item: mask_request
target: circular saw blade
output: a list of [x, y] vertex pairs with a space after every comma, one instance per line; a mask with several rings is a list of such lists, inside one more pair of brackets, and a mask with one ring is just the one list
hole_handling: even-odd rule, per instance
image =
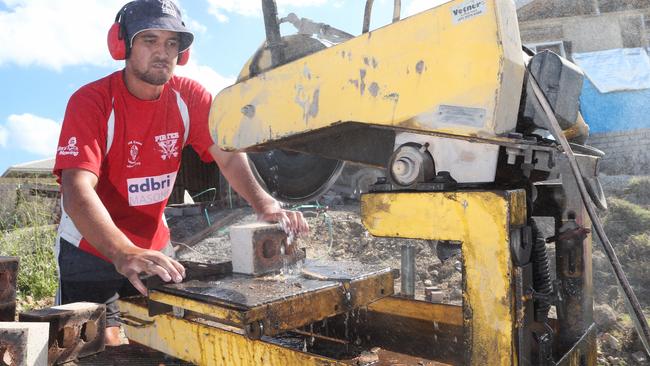
[[330, 188], [336, 181], [344, 167], [344, 162], [333, 159], [327, 159], [319, 156], [276, 149], [260, 153], [248, 153], [249, 160], [252, 162], [251, 167], [255, 176], [264, 189], [274, 197], [279, 200], [286, 203], [298, 204], [316, 200]]
[[[274, 197], [280, 201], [287, 203], [298, 204], [316, 200], [330, 188], [336, 181], [344, 167], [344, 162], [309, 154], [276, 149], [259, 153], [248, 153], [251, 169], [261, 186]], [[322, 42], [308, 35], [299, 34], [282, 37], [285, 58], [284, 63], [290, 62], [305, 56], [326, 48]], [[271, 54], [264, 43], [247, 62], [238, 77], [238, 82], [248, 79], [271, 69]]]

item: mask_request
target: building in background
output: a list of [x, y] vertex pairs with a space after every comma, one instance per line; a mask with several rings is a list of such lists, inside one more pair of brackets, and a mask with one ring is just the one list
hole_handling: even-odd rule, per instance
[[650, 38], [650, 0], [518, 0], [518, 13], [522, 42], [535, 51], [547, 49], [566, 57], [582, 67], [586, 75], [581, 101], [581, 112], [592, 129], [588, 144], [607, 152], [601, 170], [607, 174], [650, 174], [650, 62], [647, 54]]

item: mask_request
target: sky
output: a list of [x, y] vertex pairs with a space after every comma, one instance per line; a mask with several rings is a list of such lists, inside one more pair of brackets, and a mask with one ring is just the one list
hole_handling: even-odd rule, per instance
[[[124, 62], [111, 60], [106, 44], [106, 35], [118, 11], [127, 0], [0, 0], [0, 101], [0, 176], [9, 166], [53, 157], [68, 99], [78, 88], [124, 67]], [[214, 95], [233, 83], [242, 66], [265, 39], [261, 7], [261, 0], [176, 0], [183, 13], [183, 19], [195, 36], [188, 65], [176, 68], [176, 74], [193, 78], [201, 83]], [[361, 33], [365, 0], [276, 0], [280, 18], [292, 12], [302, 17], [329, 24], [354, 35]], [[376, 0], [373, 8], [371, 30], [391, 22], [393, 0]], [[444, 0], [402, 0], [402, 17], [408, 16], [448, 1]], [[286, 35], [296, 33], [292, 25], [282, 25], [282, 33]]]

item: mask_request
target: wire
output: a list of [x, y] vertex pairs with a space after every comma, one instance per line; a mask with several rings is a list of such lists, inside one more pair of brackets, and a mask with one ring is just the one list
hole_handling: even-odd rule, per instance
[[188, 249], [204, 258], [211, 259], [215, 259], [210, 256], [201, 252], [186, 244], [179, 242], [172, 243], [178, 246], [182, 246]]
[[322, 206], [317, 199], [314, 204], [307, 204], [291, 206], [290, 209], [295, 210], [301, 211], [311, 209], [316, 209], [317, 218], [321, 213], [328, 228], [329, 240], [327, 254], [330, 255], [333, 244], [333, 227], [332, 220], [331, 216], [327, 214], [328, 206]]
[[[217, 192], [216, 188], [209, 188], [195, 195], [191, 196], [192, 200], [193, 199], [204, 194], [208, 192], [213, 192], [213, 195], [211, 203], [215, 202], [217, 196]], [[211, 226], [211, 221], [208, 212], [207, 208], [204, 208], [203, 210], [208, 226]]]

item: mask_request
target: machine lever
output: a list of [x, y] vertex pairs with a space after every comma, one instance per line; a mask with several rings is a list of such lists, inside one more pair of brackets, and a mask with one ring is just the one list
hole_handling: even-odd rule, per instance
[[650, 355], [650, 329], [637, 297], [631, 287], [613, 247], [606, 234], [602, 223], [591, 200], [583, 179], [581, 172], [574, 154], [570, 145], [560, 126], [549, 102], [539, 86], [535, 77], [529, 68], [526, 68], [530, 76], [530, 83], [536, 96], [549, 120], [549, 129], [553, 136], [560, 144], [568, 159], [570, 166], [578, 187], [580, 195], [594, 226], [595, 230], [612, 265], [618, 282], [624, 291], [627, 304], [635, 324], [635, 327], [647, 354]]
[[[366, 33], [369, 31], [371, 16], [372, 9], [374, 0], [366, 0], [364, 15], [364, 20], [363, 24], [362, 33]], [[401, 0], [394, 0], [393, 16], [392, 21], [393, 23], [399, 21], [401, 17]]]

